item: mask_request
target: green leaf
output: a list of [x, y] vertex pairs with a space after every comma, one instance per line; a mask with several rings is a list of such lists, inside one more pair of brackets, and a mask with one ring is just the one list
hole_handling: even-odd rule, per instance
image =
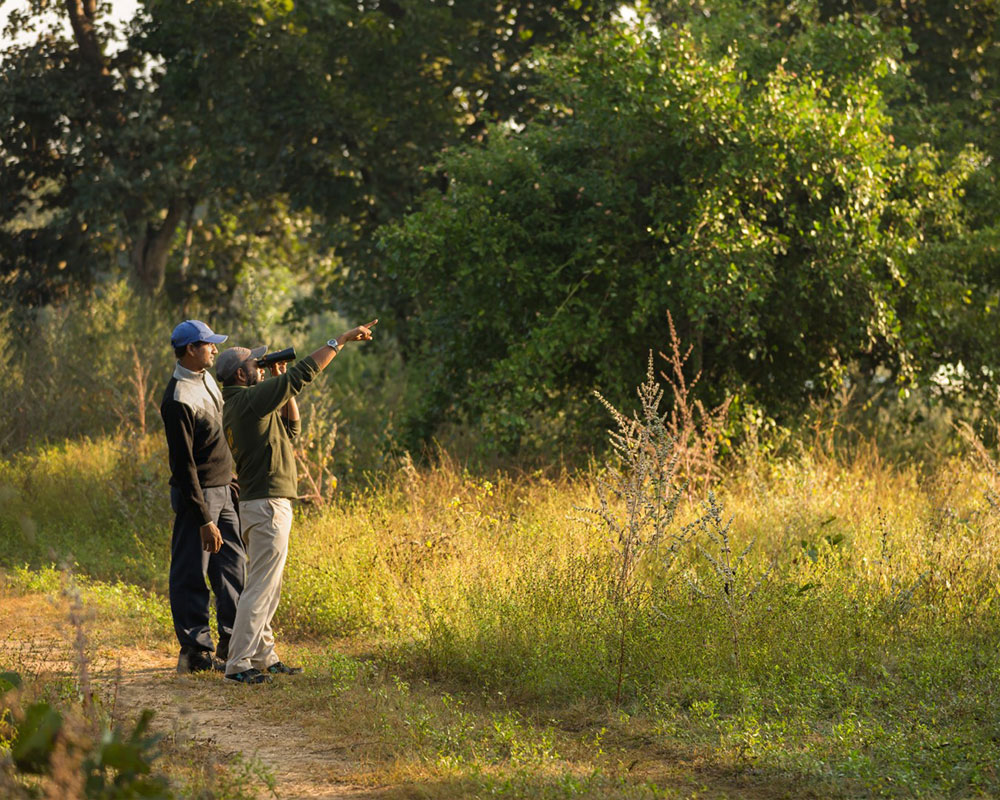
[[30, 706], [26, 711], [24, 720], [18, 725], [17, 734], [11, 746], [11, 755], [17, 767], [26, 772], [40, 774], [48, 769], [52, 751], [63, 722], [61, 715], [43, 701]]
[[101, 748], [101, 761], [102, 765], [116, 769], [121, 773], [147, 774], [150, 770], [150, 766], [146, 763], [142, 749], [135, 744], [118, 741], [112, 741]]
[[22, 679], [18, 673], [9, 671], [0, 672], [0, 694], [4, 693], [12, 689], [22, 687]]

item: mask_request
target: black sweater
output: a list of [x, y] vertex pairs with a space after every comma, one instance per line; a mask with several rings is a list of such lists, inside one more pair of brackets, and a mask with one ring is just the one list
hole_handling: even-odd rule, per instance
[[202, 381], [214, 381], [210, 376], [191, 378], [197, 373], [189, 373], [178, 366], [165, 389], [160, 409], [165, 428], [171, 473], [170, 484], [180, 490], [182, 508], [200, 518], [202, 524], [215, 521], [209, 513], [201, 488], [229, 485], [233, 478], [233, 460], [222, 430], [221, 393], [217, 401]]

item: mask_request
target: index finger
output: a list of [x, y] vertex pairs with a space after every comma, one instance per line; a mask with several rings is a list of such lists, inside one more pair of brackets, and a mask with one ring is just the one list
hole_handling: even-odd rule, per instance
[[374, 319], [370, 322], [365, 324], [363, 327], [370, 328], [374, 326], [379, 322], [378, 318]]

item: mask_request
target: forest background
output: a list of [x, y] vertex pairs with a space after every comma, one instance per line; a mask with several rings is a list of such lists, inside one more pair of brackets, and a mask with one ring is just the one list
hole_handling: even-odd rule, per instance
[[[975, 795], [997, 791], [997, 543], [993, 493], [1000, 268], [1000, 2], [592, 2], [148, 0], [124, 21], [95, 0], [32, 1], [9, 12], [0, 64], [0, 531], [9, 592], [36, 591], [59, 564], [93, 587], [125, 586], [162, 615], [167, 530], [165, 453], [155, 409], [173, 361], [167, 334], [181, 318], [202, 318], [238, 343], [310, 349], [358, 321], [380, 317], [376, 342], [344, 354], [304, 399], [306, 433], [299, 449], [302, 543], [290, 563], [280, 629], [305, 641], [349, 639], [376, 664], [410, 680], [446, 680], [455, 692], [488, 687], [513, 701], [532, 755], [516, 761], [488, 702], [467, 726], [448, 704], [394, 758], [410, 758], [460, 792], [647, 794], [670, 790], [602, 750], [598, 730], [617, 732], [621, 754], [634, 745], [629, 732], [703, 754], [728, 777], [819, 792]], [[555, 756], [537, 708], [556, 733], [595, 743], [578, 761]], [[567, 724], [560, 715], [582, 698], [610, 709]], [[359, 666], [353, 691], [371, 691]], [[364, 530], [349, 543], [331, 531]]]

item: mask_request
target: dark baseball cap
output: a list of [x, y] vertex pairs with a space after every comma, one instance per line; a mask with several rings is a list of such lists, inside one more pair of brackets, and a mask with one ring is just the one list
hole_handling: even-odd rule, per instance
[[186, 320], [175, 327], [171, 336], [171, 345], [176, 348], [199, 342], [219, 344], [227, 340], [228, 336], [216, 334], [204, 322], [197, 320]]
[[225, 381], [232, 377], [243, 363], [250, 359], [258, 359], [267, 352], [267, 346], [263, 345], [252, 349], [240, 346], [233, 346], [224, 351], [217, 359], [215, 367], [218, 380]]

